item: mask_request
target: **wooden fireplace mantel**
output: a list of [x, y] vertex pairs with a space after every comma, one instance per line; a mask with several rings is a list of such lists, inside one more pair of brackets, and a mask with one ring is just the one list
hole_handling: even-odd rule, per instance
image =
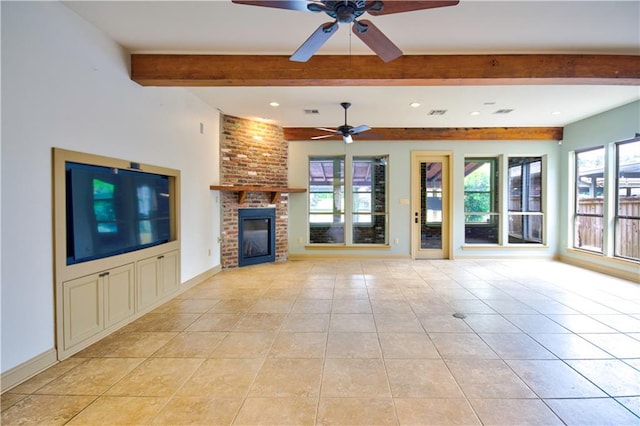
[[278, 199], [281, 193], [302, 193], [308, 190], [305, 188], [278, 187], [262, 186], [255, 186], [233, 185], [210, 185], [210, 190], [216, 190], [234, 192], [239, 192], [238, 204], [243, 204], [248, 192], [263, 192], [271, 194], [271, 204], [275, 203]]

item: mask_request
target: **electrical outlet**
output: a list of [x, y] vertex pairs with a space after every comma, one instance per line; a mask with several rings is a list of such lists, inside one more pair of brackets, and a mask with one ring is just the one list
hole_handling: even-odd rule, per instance
[[297, 241], [298, 244], [302, 244], [303, 242], [303, 238], [301, 237], [297, 237], [296, 241]]
[[397, 245], [399, 244], [399, 238], [395, 238], [394, 242], [396, 246]]
[[211, 249], [208, 249], [208, 256], [211, 256]]

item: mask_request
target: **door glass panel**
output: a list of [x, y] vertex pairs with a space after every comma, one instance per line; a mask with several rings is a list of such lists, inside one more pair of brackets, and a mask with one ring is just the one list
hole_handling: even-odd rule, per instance
[[421, 170], [421, 248], [426, 249], [441, 249], [442, 247], [442, 176], [442, 162], [422, 162], [420, 166]]

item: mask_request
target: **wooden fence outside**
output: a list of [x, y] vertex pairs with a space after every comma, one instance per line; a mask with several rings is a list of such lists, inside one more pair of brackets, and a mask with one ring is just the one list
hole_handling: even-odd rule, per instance
[[[635, 259], [640, 259], [640, 219], [619, 219], [616, 225], [615, 246], [615, 255]], [[575, 246], [586, 249], [602, 252], [604, 222], [602, 217], [586, 216], [577, 216], [576, 221]], [[620, 216], [640, 217], [640, 199], [637, 197], [622, 197], [620, 200]], [[603, 199], [583, 199], [579, 201], [580, 212], [586, 214], [603, 215]]]

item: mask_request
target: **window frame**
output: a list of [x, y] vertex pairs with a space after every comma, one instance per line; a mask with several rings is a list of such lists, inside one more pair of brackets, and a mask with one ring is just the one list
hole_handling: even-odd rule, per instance
[[[510, 155], [507, 159], [507, 171], [506, 175], [507, 187], [507, 196], [510, 202], [506, 203], [508, 225], [506, 230], [507, 244], [514, 246], [527, 246], [544, 245], [546, 241], [546, 218], [545, 211], [546, 193], [545, 189], [546, 175], [546, 160], [544, 155]], [[516, 167], [520, 167], [520, 185], [519, 210], [512, 210], [511, 205], [511, 172], [512, 167], [510, 162], [515, 159], [520, 159]], [[531, 164], [540, 163], [539, 178], [539, 206], [538, 210], [530, 210], [530, 195], [535, 186], [532, 188], [530, 182], [534, 173], [531, 172]], [[529, 218], [540, 217], [540, 233], [539, 240], [533, 239], [529, 236], [531, 231], [526, 229], [530, 226]], [[511, 234], [511, 219], [519, 216], [522, 220], [522, 228], [520, 236]]]
[[[309, 155], [307, 172], [308, 176], [309, 195], [307, 201], [308, 208], [307, 221], [307, 243], [311, 246], [319, 247], [326, 246], [336, 247], [347, 246], [388, 246], [389, 224], [388, 197], [389, 155], [345, 155], [330, 156], [322, 155], [317, 156]], [[369, 194], [370, 204], [368, 211], [357, 211], [353, 204], [355, 200], [354, 191], [355, 186], [353, 168], [356, 162], [376, 161], [383, 159], [385, 168], [384, 189], [384, 206], [383, 211], [376, 211], [374, 197], [376, 180], [374, 176], [374, 165], [371, 166], [371, 182], [370, 191], [358, 192], [358, 194]], [[330, 194], [326, 191], [312, 191], [313, 184], [311, 174], [311, 163], [324, 161], [333, 161], [333, 212], [315, 212], [311, 205], [313, 194], [325, 193]], [[381, 244], [377, 242], [355, 243], [355, 230], [359, 228], [373, 228], [377, 227], [375, 217], [384, 216], [384, 240]], [[317, 241], [312, 234], [314, 227], [318, 229], [333, 225], [341, 225], [342, 240], [322, 242]], [[342, 190], [342, 211], [336, 208], [336, 202], [335, 195], [337, 190]], [[319, 222], [310, 220], [315, 215], [324, 215], [333, 217], [331, 221]], [[355, 222], [356, 216], [368, 216], [372, 219], [368, 222]], [[338, 163], [342, 165], [342, 175], [336, 175]], [[335, 222], [339, 215], [342, 222]]]
[[[357, 246], [366, 245], [384, 246], [388, 245], [389, 223], [389, 211], [388, 197], [389, 185], [387, 184], [389, 175], [389, 168], [388, 170], [389, 159], [389, 155], [354, 155], [349, 158], [351, 174], [350, 175], [350, 184], [347, 190], [351, 201], [349, 215], [352, 221], [347, 225], [351, 228], [350, 237], [347, 241], [347, 245]], [[354, 165], [357, 162], [371, 162], [370, 177], [371, 182], [369, 194], [370, 194], [370, 206], [368, 212], [355, 211], [354, 205], [354, 190], [355, 184], [353, 175]], [[384, 237], [383, 242], [355, 242], [355, 229], [360, 228], [367, 227], [372, 229], [376, 227], [376, 217], [382, 217], [384, 220]], [[380, 211], [376, 211], [375, 192], [376, 194], [377, 177], [375, 173], [376, 161], [382, 162], [385, 168], [384, 173], [384, 208]], [[370, 218], [370, 222], [355, 222], [355, 217], [369, 214]], [[359, 195], [364, 192], [358, 192]]]
[[[573, 161], [574, 159], [573, 169], [574, 167], [573, 186], [574, 199], [573, 202], [573, 218], [572, 247], [575, 249], [597, 254], [605, 254], [606, 243], [604, 235], [606, 230], [605, 213], [605, 209], [607, 202], [606, 198], [607, 188], [609, 184], [607, 176], [607, 148], [603, 145], [596, 146], [575, 151]], [[602, 166], [603, 170], [602, 179], [602, 188], [603, 192], [602, 197], [596, 197], [595, 190], [597, 187], [597, 177], [594, 189], [594, 199], [602, 198], [602, 214], [580, 212], [579, 203], [580, 199], [579, 178], [579, 168], [578, 163], [580, 154], [597, 151], [602, 149]], [[594, 246], [583, 246], [579, 244], [578, 231], [578, 220], [580, 217], [591, 218], [600, 218], [602, 225], [602, 237], [600, 250], [592, 249], [588, 247], [598, 248]]]
[[[308, 201], [309, 211], [308, 220], [309, 224], [315, 224], [319, 225], [337, 223], [335, 220], [336, 216], [344, 216], [344, 166], [345, 168], [344, 156], [323, 156], [319, 157], [309, 157], [308, 170], [311, 170], [311, 162], [320, 162], [329, 161], [333, 162], [332, 191], [314, 191], [311, 179], [311, 175], [309, 175], [309, 196]], [[311, 202], [311, 197], [315, 194], [331, 194], [331, 211], [314, 211]], [[331, 217], [331, 220], [319, 222], [310, 220], [312, 216], [324, 216]], [[336, 208], [336, 194], [342, 192], [342, 210]], [[338, 223], [344, 223], [344, 218], [343, 220]], [[336, 170], [338, 174], [336, 176]]]
[[[614, 257], [637, 262], [640, 262], [640, 253], [636, 259], [636, 257], [623, 255], [618, 252], [620, 219], [625, 219], [636, 220], [640, 226], [640, 212], [637, 216], [629, 215], [620, 215], [620, 191], [621, 187], [620, 176], [620, 147], [624, 145], [635, 143], [640, 144], [640, 136], [632, 139], [617, 142], [614, 144], [615, 156], [615, 166], [614, 164], [615, 176], [614, 182], [615, 188], [615, 206], [613, 212], [613, 236], [614, 244], [613, 255]], [[640, 252], [636, 246], [635, 250]], [[636, 244], [640, 244], [637, 241]]]
[[[501, 178], [500, 173], [500, 156], [471, 156], [464, 158], [465, 171], [467, 163], [472, 162], [483, 162], [490, 165], [489, 178], [489, 191], [468, 191], [466, 188], [466, 179], [471, 173], [468, 175], [464, 171], [463, 183], [464, 205], [464, 227], [465, 245], [473, 245], [484, 244], [499, 245], [501, 241], [501, 220], [500, 201], [501, 187], [500, 182]], [[478, 228], [491, 228], [481, 222], [467, 222], [467, 216], [490, 216], [492, 225], [497, 223], [497, 234], [495, 242], [473, 242], [467, 241], [468, 226], [473, 225]], [[470, 194], [489, 194], [490, 198], [489, 203], [490, 207], [490, 211], [486, 212], [475, 212], [467, 211], [467, 195]]]
[[[343, 227], [343, 235], [346, 216], [345, 207], [345, 189], [346, 177], [344, 173], [346, 169], [345, 156], [309, 156], [307, 169], [309, 174], [308, 181], [308, 188], [309, 194], [308, 201], [308, 213], [307, 218], [309, 230], [314, 227], [319, 228], [339, 224]], [[311, 179], [311, 163], [333, 162], [332, 173], [332, 191], [313, 191], [313, 183]], [[331, 211], [314, 211], [312, 204], [312, 196], [316, 194], [330, 194], [332, 209]], [[329, 220], [323, 221], [312, 220], [313, 216], [318, 217], [326, 216]], [[342, 200], [336, 200], [336, 194], [342, 193]], [[311, 243], [311, 235], [309, 235], [308, 240], [311, 244], [332, 244], [330, 243]], [[341, 202], [341, 209], [336, 205]], [[341, 240], [344, 241], [344, 234]]]

